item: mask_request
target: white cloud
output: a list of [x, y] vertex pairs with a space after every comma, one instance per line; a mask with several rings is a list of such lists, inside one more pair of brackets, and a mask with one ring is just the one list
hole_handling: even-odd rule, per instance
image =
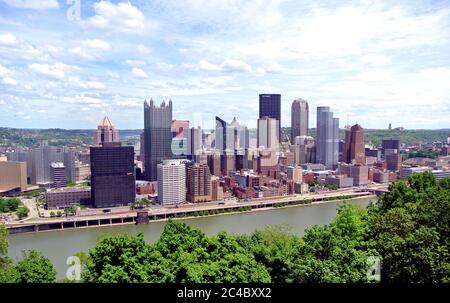
[[2, 80], [4, 84], [10, 85], [14, 86], [17, 85], [17, 81], [14, 79], [10, 77], [4, 77]]
[[139, 60], [131, 60], [129, 59], [125, 61], [126, 64], [130, 66], [142, 66], [146, 65], [145, 61]]
[[56, 63], [52, 65], [46, 64], [33, 63], [28, 66], [29, 68], [30, 69], [39, 74], [54, 78], [60, 78], [58, 79], [64, 78], [65, 74], [64, 70], [68, 67], [68, 66], [62, 63]]
[[87, 81], [80, 84], [80, 87], [86, 89], [92, 89], [101, 90], [105, 89], [105, 85], [103, 83], [96, 81]]
[[120, 101], [116, 103], [118, 105], [116, 106], [127, 108], [141, 108], [143, 105], [141, 101], [127, 100], [125, 101]]
[[39, 10], [55, 9], [59, 8], [58, 1], [56, 0], [3, 0], [6, 4], [12, 7]]
[[144, 45], [140, 44], [138, 45], [137, 45], [136, 49], [139, 53], [143, 55], [147, 55], [151, 53], [151, 48], [148, 47]]
[[6, 102], [4, 100], [0, 100], [0, 105], [6, 105]]
[[362, 63], [373, 65], [377, 65], [379, 66], [387, 64], [390, 61], [389, 58], [384, 55], [380, 54], [365, 54], [367, 55], [363, 55], [361, 58]]
[[[231, 59], [227, 59], [221, 64], [217, 64], [211, 63], [205, 60], [201, 60], [198, 65], [201, 71], [214, 72], [218, 71], [225, 72], [252, 72], [252, 67], [248, 64], [240, 60]], [[191, 65], [187, 65], [188, 68]]]
[[69, 52], [78, 56], [84, 59], [91, 60], [95, 60], [102, 59], [103, 55], [108, 51], [111, 50], [111, 45], [107, 42], [103, 40], [97, 39], [90, 39], [82, 41], [78, 46], [69, 49]]
[[0, 64], [0, 77], [5, 76], [9, 71], [8, 69]]
[[16, 37], [13, 34], [9, 33], [5, 33], [7, 34], [0, 35], [0, 45], [14, 45], [18, 43], [18, 41]]
[[101, 1], [94, 4], [94, 10], [96, 14], [95, 16], [88, 18], [88, 20], [84, 23], [89, 26], [115, 32], [122, 32], [136, 34], [143, 34], [150, 28], [154, 26], [154, 22], [145, 19], [144, 14], [136, 7], [129, 2], [121, 2], [117, 4], [114, 4], [108, 1]]
[[133, 69], [132, 67], [132, 72], [136, 77], [143, 78], [148, 78], [148, 77], [147, 73], [143, 70], [139, 68], [135, 67]]

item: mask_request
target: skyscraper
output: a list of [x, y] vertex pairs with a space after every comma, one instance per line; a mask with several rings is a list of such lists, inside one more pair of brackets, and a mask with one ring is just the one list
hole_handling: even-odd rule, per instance
[[178, 158], [182, 159], [189, 155], [187, 138], [189, 133], [189, 120], [173, 120], [171, 124], [172, 138], [173, 136], [171, 146], [173, 158]]
[[308, 102], [302, 99], [297, 99], [293, 101], [291, 108], [291, 142], [294, 142], [295, 137], [300, 136], [308, 136], [309, 116], [309, 109]]
[[278, 131], [279, 123], [276, 119], [265, 116], [257, 120], [257, 148], [275, 149], [278, 147], [279, 139], [279, 135]]
[[104, 116], [97, 127], [97, 129], [94, 135], [94, 145], [101, 145], [104, 143], [115, 142], [119, 142], [119, 134], [118, 130], [116, 130], [114, 126], [108, 117]]
[[278, 130], [280, 142], [281, 140], [281, 94], [259, 94], [259, 118], [267, 117], [277, 119], [278, 121]]
[[338, 163], [339, 147], [339, 119], [333, 117], [333, 112], [331, 112], [329, 107], [317, 107], [317, 126], [316, 149], [316, 162], [323, 164], [330, 169], [334, 169]]
[[172, 141], [171, 125], [172, 119], [172, 102], [170, 99], [168, 105], [163, 101], [159, 108], [157, 107], [151, 98], [150, 103], [144, 102], [144, 147], [145, 155], [144, 159], [145, 167], [145, 179], [149, 181], [153, 181], [157, 180], [157, 166], [161, 161], [169, 159], [172, 157], [171, 145]]
[[55, 162], [63, 162], [64, 159], [62, 149], [54, 146], [48, 146], [47, 142], [42, 142], [40, 147], [35, 148], [30, 150], [30, 156], [29, 158], [31, 166], [31, 172], [30, 179], [32, 184], [52, 184], [51, 169], [50, 165]]
[[185, 160], [163, 160], [162, 162], [157, 165], [158, 194], [158, 203], [164, 206], [178, 206], [186, 201], [186, 175]]
[[203, 149], [203, 132], [200, 126], [198, 127], [193, 127], [190, 129], [186, 130], [187, 144], [187, 153], [189, 157], [189, 159], [193, 160], [194, 162], [198, 162]]
[[53, 185], [52, 187], [61, 188], [66, 186], [66, 182], [65, 169], [64, 164], [60, 162], [56, 162], [58, 163], [52, 163], [51, 166], [51, 174]]
[[121, 146], [120, 142], [114, 143], [105, 143], [100, 147], [90, 147], [91, 173], [91, 199], [94, 207], [103, 207], [124, 206], [135, 202], [135, 186], [134, 163], [134, 148], [131, 146]]
[[365, 157], [364, 133], [363, 129], [360, 125], [356, 124], [350, 128], [346, 130], [345, 137], [345, 141], [343, 151], [343, 162], [350, 163], [365, 165], [366, 164]]
[[187, 174], [186, 178], [187, 184], [187, 197], [188, 201], [195, 202], [202, 202], [211, 201], [211, 174], [209, 168], [207, 164], [200, 164], [194, 163], [187, 166]]

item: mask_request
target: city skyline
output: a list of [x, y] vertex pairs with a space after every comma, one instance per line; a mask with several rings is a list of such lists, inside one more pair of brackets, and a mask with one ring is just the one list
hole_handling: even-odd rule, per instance
[[[450, 8], [445, 1], [427, 4], [417, 1], [400, 1], [394, 4], [382, 4], [369, 1], [334, 3], [330, 1], [300, 4], [293, 0], [265, 2], [253, 1], [213, 4], [203, 1], [130, 1], [80, 1], [80, 20], [67, 18], [71, 8], [65, 1], [48, 0], [37, 2], [2, 0], [0, 8], [0, 127], [87, 129], [96, 124], [100, 115], [111, 117], [118, 129], [142, 129], [142, 102], [151, 97], [158, 103], [172, 99], [174, 103], [173, 118], [193, 121], [199, 112], [205, 129], [213, 129], [215, 115], [229, 122], [235, 116], [250, 128], [256, 128], [259, 94], [281, 94], [282, 127], [290, 126], [290, 106], [293, 100], [300, 98], [307, 100], [311, 109], [321, 106], [330, 106], [341, 122], [362, 122], [365, 129], [386, 129], [389, 123], [411, 129], [435, 129], [448, 128], [447, 118], [450, 111], [450, 59], [445, 51], [450, 45]], [[311, 115], [309, 125], [316, 125], [316, 115]], [[403, 115], [397, 115], [400, 107]]]

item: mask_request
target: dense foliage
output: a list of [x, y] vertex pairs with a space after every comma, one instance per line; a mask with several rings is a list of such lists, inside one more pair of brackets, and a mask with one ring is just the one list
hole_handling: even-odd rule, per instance
[[19, 207], [22, 204], [20, 200], [16, 198], [1, 198], [0, 196], [0, 213], [15, 212]]
[[[338, 214], [329, 225], [308, 227], [303, 236], [292, 235], [285, 226], [270, 227], [247, 235], [235, 235], [223, 232], [210, 236], [185, 224], [169, 220], [159, 240], [152, 244], [146, 243], [142, 234], [136, 236], [122, 235], [103, 238], [88, 254], [81, 253], [83, 269], [82, 281], [103, 283], [144, 282], [169, 283], [178, 282], [242, 282], [313, 283], [322, 282], [343, 283], [372, 282], [370, 258], [381, 259], [381, 282], [450, 282], [450, 247], [449, 243], [450, 209], [450, 177], [439, 181], [429, 172], [411, 175], [407, 182], [399, 181], [390, 186], [390, 191], [382, 196], [377, 203], [369, 205], [367, 210], [345, 203], [338, 206]], [[0, 281], [15, 282], [50, 282], [55, 280], [54, 270], [49, 260], [36, 252], [25, 253], [23, 260], [15, 264], [6, 256], [7, 246], [5, 228], [0, 226]]]
[[415, 157], [422, 158], [427, 158], [436, 159], [439, 157], [440, 153], [440, 152], [436, 150], [425, 149], [421, 149], [416, 151], [411, 151], [403, 155], [404, 160], [412, 158], [417, 158]]
[[7, 231], [4, 225], [0, 225], [0, 283], [50, 283], [55, 281], [56, 277], [56, 272], [52, 264], [49, 259], [45, 257], [39, 252], [31, 250], [31, 251], [23, 251], [23, 259], [15, 264], [7, 255], [8, 250]]
[[[423, 142], [446, 141], [447, 136], [450, 130], [449, 129], [427, 130], [402, 130], [364, 129], [365, 143], [371, 143], [377, 146], [381, 146], [382, 140], [385, 139], [399, 139], [401, 143], [408, 144], [412, 144], [418, 142]], [[283, 134], [283, 138], [290, 136], [290, 127], [283, 127], [282, 130]], [[316, 128], [310, 128], [308, 135], [315, 137], [316, 135]], [[345, 130], [340, 128], [339, 132], [339, 136], [342, 140], [345, 136]]]
[[438, 182], [430, 172], [419, 174], [412, 174], [407, 182], [397, 182], [390, 186], [389, 192], [381, 197], [378, 204], [369, 208], [369, 221], [371, 237], [374, 241], [376, 250], [383, 256], [382, 281], [389, 282], [450, 282], [450, 236], [449, 232], [450, 220], [450, 178], [446, 178]]

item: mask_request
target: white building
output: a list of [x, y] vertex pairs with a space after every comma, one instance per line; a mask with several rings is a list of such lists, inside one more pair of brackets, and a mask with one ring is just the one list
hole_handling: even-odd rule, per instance
[[186, 173], [185, 162], [187, 161], [181, 160], [164, 160], [162, 163], [158, 164], [157, 169], [158, 191], [158, 202], [163, 206], [176, 206], [185, 202], [186, 200]]

